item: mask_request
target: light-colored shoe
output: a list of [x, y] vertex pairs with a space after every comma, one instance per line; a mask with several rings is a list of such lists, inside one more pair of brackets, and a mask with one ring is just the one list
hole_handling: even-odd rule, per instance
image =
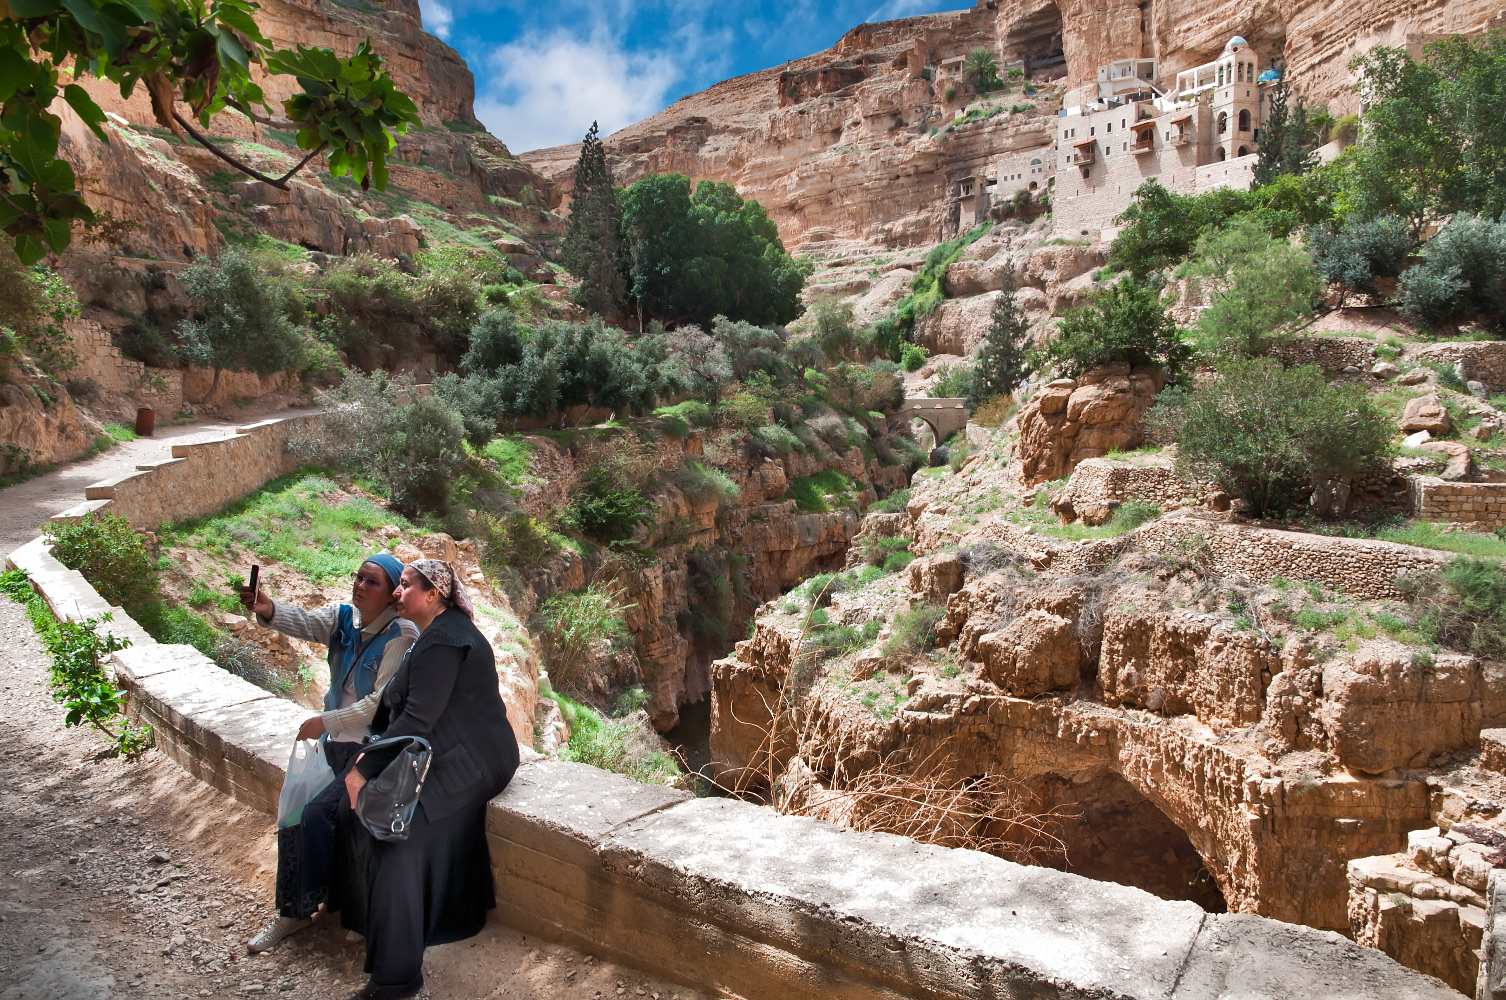
[[308, 918], [293, 918], [278, 915], [266, 927], [250, 940], [247, 947], [251, 953], [261, 953], [271, 949], [287, 936], [310, 926], [311, 922]]

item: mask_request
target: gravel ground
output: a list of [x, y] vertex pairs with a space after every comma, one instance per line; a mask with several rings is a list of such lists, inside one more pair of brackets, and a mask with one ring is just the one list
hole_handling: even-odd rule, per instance
[[[243, 943], [271, 916], [276, 844], [268, 817], [230, 800], [155, 750], [129, 761], [101, 756], [102, 740], [90, 731], [63, 728], [62, 711], [47, 694], [45, 657], [19, 605], [0, 596], [0, 846], [0, 999], [236, 997], [347, 998], [364, 984], [363, 952], [332, 920], [288, 939], [268, 956], [248, 956]], [[701, 994], [524, 935], [493, 922], [475, 939], [428, 950], [425, 998], [637, 998], [699, 1000]]]

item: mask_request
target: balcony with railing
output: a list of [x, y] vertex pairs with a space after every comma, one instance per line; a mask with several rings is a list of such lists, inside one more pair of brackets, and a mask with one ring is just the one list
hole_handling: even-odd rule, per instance
[[1088, 140], [1083, 142], [1074, 144], [1071, 162], [1075, 165], [1081, 165], [1096, 162], [1096, 148], [1097, 144], [1095, 140]]
[[1153, 151], [1154, 147], [1155, 133], [1154, 127], [1135, 129], [1134, 140], [1129, 148], [1132, 153], [1137, 154]]

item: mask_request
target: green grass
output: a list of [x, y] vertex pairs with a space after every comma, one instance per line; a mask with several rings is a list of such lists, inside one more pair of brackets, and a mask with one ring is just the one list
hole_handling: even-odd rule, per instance
[[409, 531], [413, 527], [400, 516], [377, 507], [369, 498], [344, 496], [335, 482], [322, 474], [303, 472], [281, 477], [217, 515], [175, 525], [162, 535], [165, 544], [191, 546], [214, 555], [230, 556], [240, 547], [264, 559], [281, 563], [314, 581], [323, 583], [345, 578], [372, 549], [361, 537], [389, 523]]
[[[671, 755], [647, 747], [641, 737], [637, 720], [607, 718], [588, 706], [558, 693], [543, 683], [540, 694], [555, 701], [570, 730], [569, 743], [559, 751], [559, 759], [587, 764], [623, 775], [643, 783], [658, 784], [679, 777], [679, 769]], [[618, 703], [631, 711], [635, 702], [641, 703], [641, 699], [632, 697], [629, 690]]]
[[534, 447], [520, 436], [516, 435], [494, 437], [481, 451], [481, 455], [496, 462], [501, 479], [508, 483], [518, 483], [529, 473]]
[[1401, 527], [1378, 531], [1374, 537], [1388, 541], [1482, 557], [1506, 558], [1506, 541], [1497, 535], [1470, 531], [1442, 531], [1432, 522], [1418, 521]]
[[1081, 523], [1065, 524], [1046, 506], [1038, 505], [1005, 515], [1013, 523], [1031, 527], [1039, 534], [1070, 541], [1117, 537], [1161, 515], [1159, 509], [1143, 501], [1132, 500], [1122, 503], [1109, 520], [1100, 526], [1089, 526]]
[[856, 495], [852, 493], [853, 481], [843, 473], [833, 470], [825, 470], [812, 476], [798, 478], [790, 484], [787, 496], [795, 500], [799, 510], [819, 513], [842, 507], [853, 506], [857, 503]]
[[122, 443], [136, 440], [137, 436], [133, 428], [120, 424], [107, 424], [104, 428], [105, 434], [115, 442]]

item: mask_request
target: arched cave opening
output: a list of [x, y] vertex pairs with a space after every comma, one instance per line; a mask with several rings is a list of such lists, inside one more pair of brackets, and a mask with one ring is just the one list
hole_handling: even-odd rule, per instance
[[1136, 886], [1164, 899], [1191, 900], [1211, 912], [1227, 912], [1227, 904], [1215, 879], [1186, 833], [1119, 774], [1107, 771], [1083, 781], [1056, 775], [1031, 782], [1044, 810], [1056, 809], [1061, 819], [1054, 830], [1064, 843], [1066, 860], [1050, 866], [1098, 880]]
[[1007, 59], [1023, 59], [1026, 77], [1039, 82], [1054, 80], [1065, 75], [1067, 70], [1063, 41], [1063, 20], [1060, 8], [1049, 0], [1033, 11], [1020, 18], [1007, 35], [1004, 46]]

